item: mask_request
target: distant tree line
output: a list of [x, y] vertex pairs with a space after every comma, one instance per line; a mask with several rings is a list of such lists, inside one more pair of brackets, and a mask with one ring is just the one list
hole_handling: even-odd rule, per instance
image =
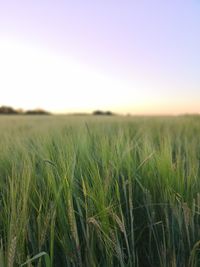
[[[51, 113], [45, 110], [41, 109], [27, 110], [25, 111], [21, 109], [15, 109], [9, 106], [1, 106], [0, 109], [0, 115], [50, 115]], [[92, 115], [98, 115], [109, 116], [116, 115], [113, 112], [109, 111], [96, 110], [92, 112]], [[90, 114], [84, 113], [75, 113], [72, 115], [88, 115]]]
[[11, 107], [7, 106], [1, 106], [0, 109], [0, 114], [11, 115], [47, 115], [51, 114], [49, 112], [42, 109], [37, 109], [24, 111], [20, 109], [15, 109]]
[[110, 111], [107, 111], [97, 110], [95, 111], [91, 114], [96, 115], [102, 115], [111, 116], [115, 114]]

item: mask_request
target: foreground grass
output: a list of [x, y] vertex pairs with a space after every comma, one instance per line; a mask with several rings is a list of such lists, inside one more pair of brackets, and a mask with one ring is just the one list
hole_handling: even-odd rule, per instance
[[0, 121], [0, 267], [27, 266], [56, 266], [91, 266], [176, 267], [191, 267], [200, 265], [200, 117], [150, 118], [127, 118], [58, 117], [23, 117], [1, 116]]

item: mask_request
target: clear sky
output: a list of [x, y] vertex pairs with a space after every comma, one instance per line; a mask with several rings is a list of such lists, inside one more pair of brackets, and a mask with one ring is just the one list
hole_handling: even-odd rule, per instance
[[117, 112], [137, 114], [163, 114], [200, 113], [200, 0], [194, 0], [81, 0], [0, 0], [0, 105], [9, 105], [24, 108], [42, 108], [57, 112], [89, 112], [95, 109], [107, 109]]

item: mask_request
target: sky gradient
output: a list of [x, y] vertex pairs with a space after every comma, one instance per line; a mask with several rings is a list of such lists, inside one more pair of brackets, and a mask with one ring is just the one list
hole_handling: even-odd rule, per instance
[[164, 1], [156, 0], [126, 1], [118, 0], [86, 1], [18, 0], [0, 1], [0, 105], [10, 105], [17, 108], [42, 108], [57, 112], [89, 112], [95, 109], [108, 109], [116, 112], [138, 114], [165, 114], [200, 113], [200, 0], [174, 0]]

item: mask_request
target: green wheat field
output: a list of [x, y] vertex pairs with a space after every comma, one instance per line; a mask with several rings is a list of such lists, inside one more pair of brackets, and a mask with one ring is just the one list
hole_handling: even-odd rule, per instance
[[200, 116], [160, 117], [80, 116], [21, 116], [0, 116], [0, 267], [13, 267], [17, 266], [38, 267], [107, 267], [111, 266], [130, 267], [200, 267]]

